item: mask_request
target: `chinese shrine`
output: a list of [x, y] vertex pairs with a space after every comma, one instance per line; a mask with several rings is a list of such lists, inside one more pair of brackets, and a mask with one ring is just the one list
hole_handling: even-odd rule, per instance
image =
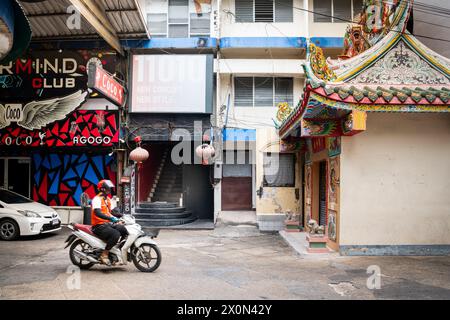
[[304, 172], [304, 225], [312, 218], [326, 227], [328, 247], [344, 254], [414, 254], [450, 252], [450, 239], [448, 227], [450, 219], [449, 200], [443, 191], [449, 187], [450, 133], [449, 103], [450, 95], [450, 60], [434, 52], [423, 44], [407, 29], [414, 1], [365, 1], [358, 23], [349, 26], [344, 39], [344, 53], [336, 60], [326, 59], [321, 48], [309, 41], [306, 60], [303, 66], [306, 78], [303, 97], [298, 106], [285, 117], [278, 131], [282, 142], [305, 141], [307, 149], [303, 158]]

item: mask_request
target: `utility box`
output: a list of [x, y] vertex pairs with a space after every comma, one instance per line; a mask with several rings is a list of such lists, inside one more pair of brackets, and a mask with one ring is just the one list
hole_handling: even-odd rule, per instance
[[223, 165], [222, 161], [216, 161], [214, 164], [214, 179], [221, 179], [222, 177], [222, 169]]

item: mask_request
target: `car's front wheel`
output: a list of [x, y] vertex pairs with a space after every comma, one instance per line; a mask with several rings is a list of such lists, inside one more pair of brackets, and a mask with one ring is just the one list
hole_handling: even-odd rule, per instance
[[18, 225], [14, 220], [10, 219], [5, 219], [1, 221], [0, 222], [0, 239], [9, 241], [12, 240], [16, 239], [20, 234], [20, 230]]

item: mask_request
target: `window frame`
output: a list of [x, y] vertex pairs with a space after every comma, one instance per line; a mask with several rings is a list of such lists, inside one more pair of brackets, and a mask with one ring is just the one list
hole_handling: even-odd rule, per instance
[[277, 185], [273, 185], [267, 182], [266, 179], [264, 164], [265, 157], [277, 152], [264, 152], [263, 157], [263, 187], [270, 188], [295, 188], [296, 182], [296, 169], [297, 171], [296, 164], [296, 157], [295, 153], [284, 153], [278, 152], [278, 156], [281, 158], [281, 156], [287, 156], [292, 157], [292, 164], [291, 162], [292, 168], [292, 176], [293, 178], [292, 183], [283, 184]]
[[[170, 30], [170, 26], [173, 25], [183, 26], [186, 25], [187, 29], [188, 38], [207, 37], [211, 37], [212, 28], [211, 27], [211, 13], [213, 12], [207, 13], [203, 13], [209, 15], [208, 23], [209, 31], [207, 35], [204, 33], [191, 33], [191, 14], [194, 14], [190, 11], [193, 7], [193, 2], [190, 0], [188, 0], [188, 11], [187, 22], [179, 23], [169, 23], [169, 0], [167, 2], [167, 3], [165, 12], [146, 12], [147, 17], [151, 14], [165, 15], [166, 19], [166, 33], [150, 33], [157, 38], [172, 38], [169, 36]], [[147, 19], [147, 25], [151, 22]], [[211, 7], [212, 9], [212, 2]]]
[[[273, 77], [255, 76], [233, 76], [233, 105], [234, 107], [243, 108], [269, 108], [276, 107], [276, 83], [277, 79], [290, 79], [292, 82], [292, 104], [289, 105], [292, 106], [294, 105], [294, 77], [279, 77], [271, 76]], [[255, 106], [255, 78], [272, 78], [272, 106]], [[252, 106], [237, 106], [236, 103], [236, 88], [235, 84], [237, 80], [235, 79], [238, 78], [252, 78]]]
[[[330, 16], [331, 21], [326, 21], [328, 22], [322, 21], [315, 21], [315, 14], [313, 14], [313, 23], [348, 23], [347, 21], [343, 21], [339, 19], [336, 19], [338, 21], [335, 21], [335, 16], [334, 11], [335, 8], [334, 3], [335, 0], [330, 0], [331, 2], [331, 9], [330, 13], [331, 17]], [[350, 11], [351, 9], [351, 20], [354, 21], [356, 15], [354, 5], [354, 0], [350, 0], [351, 2]], [[315, 8], [314, 3], [316, 1], [321, 1], [319, 0], [313, 0], [313, 12], [315, 12]]]

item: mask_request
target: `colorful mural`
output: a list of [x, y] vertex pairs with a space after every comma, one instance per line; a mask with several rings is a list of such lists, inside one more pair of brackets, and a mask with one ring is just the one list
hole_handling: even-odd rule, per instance
[[44, 146], [51, 147], [62, 147], [75, 146], [79, 147], [90, 146], [110, 146], [118, 142], [119, 136], [117, 116], [117, 112], [107, 111], [80, 110], [70, 114], [66, 119], [56, 122], [40, 130], [35, 130], [31, 131], [14, 124], [0, 131], [0, 145], [9, 146], [19, 146], [40, 147]]
[[312, 166], [310, 165], [306, 165], [305, 168], [305, 200], [306, 204], [311, 204], [312, 192], [311, 188], [312, 186]]
[[328, 221], [327, 226], [328, 236], [329, 240], [335, 241], [337, 240], [337, 236], [336, 217], [336, 212], [332, 210], [329, 210], [328, 213]]
[[329, 188], [329, 201], [328, 201], [330, 209], [337, 210], [338, 200], [338, 193], [340, 181], [339, 178], [339, 158], [337, 157], [335, 158], [331, 158], [329, 162], [329, 184], [328, 182]]
[[340, 154], [341, 152], [341, 138], [339, 137], [329, 137], [328, 136], [327, 141], [328, 157], [333, 157]]
[[91, 199], [96, 195], [96, 185], [100, 179], [109, 179], [115, 183], [116, 181], [116, 174], [113, 169], [115, 162], [115, 158], [104, 154], [78, 153], [54, 153], [38, 152], [32, 154], [32, 170], [33, 200], [52, 206], [79, 206], [81, 194], [85, 191]]

